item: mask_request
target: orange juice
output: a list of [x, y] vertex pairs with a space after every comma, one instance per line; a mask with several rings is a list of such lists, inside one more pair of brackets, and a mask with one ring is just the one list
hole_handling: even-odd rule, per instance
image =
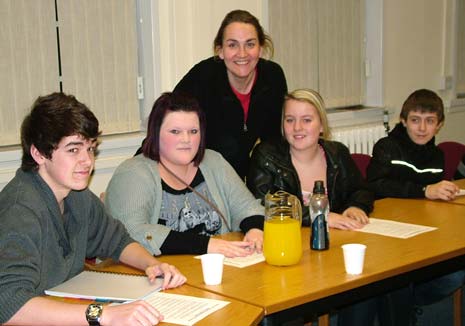
[[267, 263], [274, 265], [284, 266], [298, 263], [302, 255], [301, 226], [298, 220], [287, 217], [277, 217], [265, 221], [264, 228], [264, 255]]

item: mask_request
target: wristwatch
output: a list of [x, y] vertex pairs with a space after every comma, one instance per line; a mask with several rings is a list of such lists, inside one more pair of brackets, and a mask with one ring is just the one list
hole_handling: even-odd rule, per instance
[[103, 308], [102, 304], [91, 304], [87, 307], [86, 312], [86, 318], [89, 324], [89, 326], [100, 326], [100, 321], [103, 310]]

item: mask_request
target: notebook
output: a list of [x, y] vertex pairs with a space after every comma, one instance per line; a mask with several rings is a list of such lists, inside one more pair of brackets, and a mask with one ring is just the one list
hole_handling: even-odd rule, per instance
[[163, 278], [157, 278], [154, 283], [150, 283], [148, 278], [144, 276], [91, 271], [84, 271], [79, 274], [59, 285], [44, 291], [47, 295], [63, 297], [86, 299], [101, 301], [125, 301], [134, 300], [144, 296], [152, 292], [161, 290]]

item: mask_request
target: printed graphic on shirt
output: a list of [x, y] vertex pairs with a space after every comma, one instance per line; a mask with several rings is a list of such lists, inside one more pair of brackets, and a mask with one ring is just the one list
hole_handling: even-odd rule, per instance
[[[161, 216], [158, 223], [164, 225], [175, 231], [184, 232], [189, 231], [198, 234], [211, 236], [220, 233], [222, 223], [221, 219], [217, 213], [212, 207], [196, 194], [187, 189], [185, 192], [171, 193], [163, 189]], [[204, 181], [194, 188], [211, 201], [213, 201]]]

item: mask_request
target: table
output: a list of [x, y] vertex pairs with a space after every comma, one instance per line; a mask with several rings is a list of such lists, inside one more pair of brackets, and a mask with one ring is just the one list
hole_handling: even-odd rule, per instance
[[[175, 265], [187, 276], [189, 285], [263, 307], [268, 321], [279, 320], [279, 314], [289, 309], [300, 308], [304, 311], [311, 310], [318, 314], [327, 312], [343, 303], [348, 303], [355, 298], [367, 297], [397, 287], [405, 286], [412, 280], [420, 280], [458, 269], [457, 258], [462, 264], [465, 260], [465, 238], [462, 233], [465, 228], [465, 205], [452, 205], [437, 201], [387, 198], [376, 202], [374, 211], [370, 216], [438, 227], [438, 230], [422, 234], [409, 239], [399, 239], [352, 231], [330, 230], [331, 248], [327, 251], [318, 252], [309, 250], [309, 228], [302, 228], [304, 254], [300, 263], [290, 267], [277, 267], [262, 263], [241, 269], [228, 266], [224, 267], [223, 284], [216, 286], [206, 286], [203, 282], [200, 261], [189, 255], [163, 256], [159, 259]], [[348, 276], [344, 270], [341, 245], [350, 242], [367, 244], [366, 262], [363, 275], [358, 276]], [[242, 236], [237, 233], [221, 236], [226, 239], [238, 239]]]
[[[465, 228], [465, 205], [452, 205], [446, 202], [425, 200], [386, 198], [375, 202], [375, 209], [369, 216], [437, 227], [439, 229], [407, 239], [400, 239], [353, 231], [330, 230], [330, 249], [326, 251], [313, 251], [309, 249], [309, 228], [302, 228], [303, 256], [299, 264], [286, 267], [279, 267], [261, 263], [241, 269], [224, 265], [223, 283], [216, 286], [208, 286], [203, 283], [200, 260], [196, 259], [191, 255], [182, 255], [160, 256], [160, 260], [175, 265], [188, 277], [187, 285], [260, 307], [264, 310], [265, 317], [262, 323], [266, 325], [278, 324], [287, 313], [294, 316], [303, 315], [323, 315], [343, 305], [405, 286], [412, 281], [418, 281], [448, 273], [461, 268], [465, 263], [465, 238], [462, 233]], [[367, 244], [364, 272], [358, 276], [347, 275], [344, 269], [341, 245], [353, 242]], [[239, 232], [221, 235], [221, 238], [232, 240], [243, 238]]]
[[[188, 285], [184, 285], [178, 288], [166, 290], [163, 292], [176, 294], [194, 296], [204, 298], [228, 301], [231, 302], [223, 308], [209, 315], [197, 323], [195, 324], [200, 326], [215, 325], [228, 325], [232, 326], [237, 325], [258, 325], [264, 316], [264, 311], [262, 308], [255, 305], [251, 305], [239, 300], [213, 293], [213, 292]], [[144, 275], [144, 273], [129, 266], [120, 264], [116, 264], [110, 260], [96, 266], [86, 265], [87, 269], [101, 271]], [[162, 322], [159, 325], [163, 326], [172, 324]], [[77, 302], [82, 303], [82, 299]]]

